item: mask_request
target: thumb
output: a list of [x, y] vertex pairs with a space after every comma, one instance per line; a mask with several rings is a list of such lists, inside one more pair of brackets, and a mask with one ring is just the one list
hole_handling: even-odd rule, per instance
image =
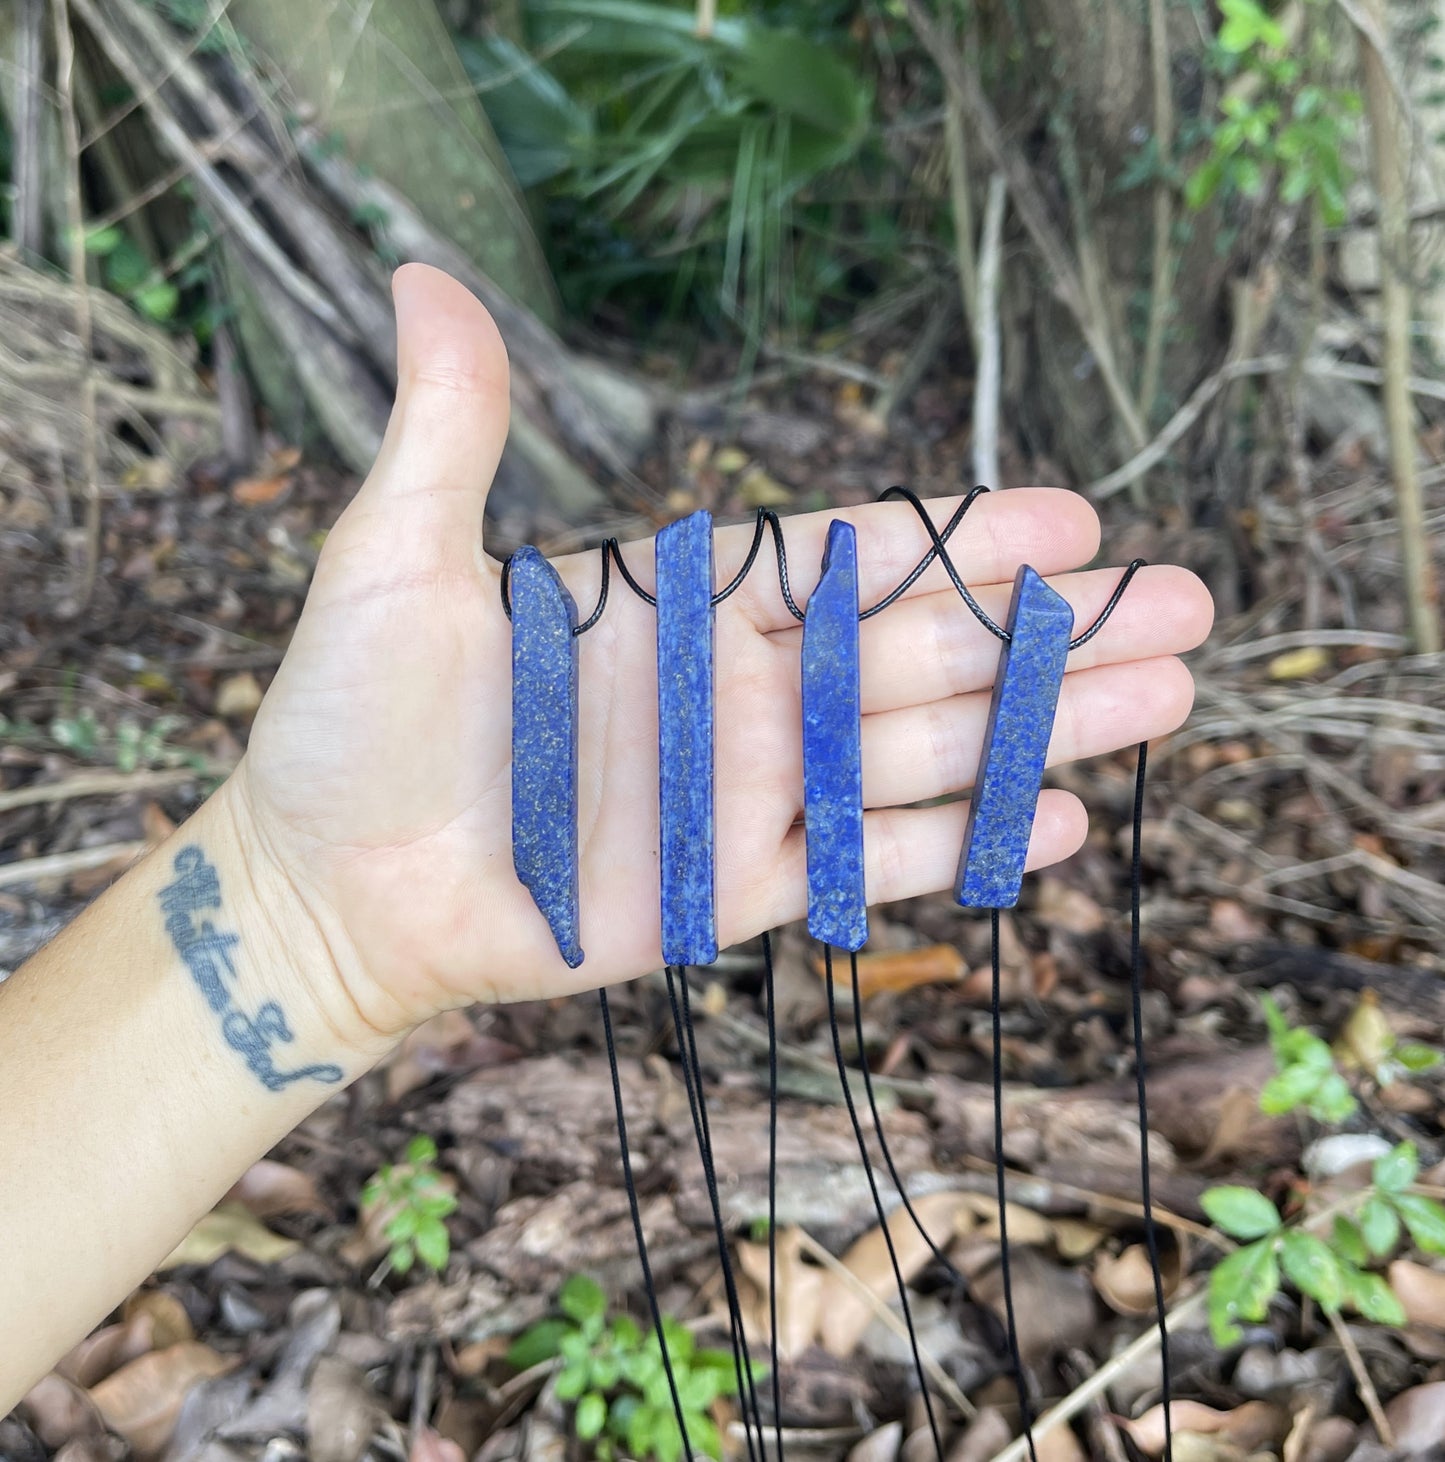
[[506, 439], [509, 413], [509, 370], [505, 345], [488, 311], [464, 286], [437, 268], [409, 263], [396, 270], [392, 283], [397, 325], [398, 384], [396, 398], [380, 452], [356, 502], [367, 511], [404, 512], [406, 519], [396, 530], [424, 551], [444, 552], [450, 544], [463, 547], [470, 558], [479, 551], [484, 505]]

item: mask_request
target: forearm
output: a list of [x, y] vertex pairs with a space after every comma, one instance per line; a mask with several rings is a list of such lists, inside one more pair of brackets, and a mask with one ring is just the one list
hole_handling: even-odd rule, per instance
[[0, 988], [0, 1342], [0, 1415], [69, 1347], [145, 1278], [246, 1168], [306, 1115], [374, 1063], [388, 1046], [339, 997], [325, 940], [291, 896], [285, 881], [255, 848], [224, 787], [199, 812]]

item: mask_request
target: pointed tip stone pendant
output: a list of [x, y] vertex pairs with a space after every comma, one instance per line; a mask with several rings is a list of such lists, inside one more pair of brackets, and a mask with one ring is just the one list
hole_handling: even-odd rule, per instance
[[666, 526], [655, 539], [659, 738], [661, 931], [663, 960], [668, 965], [712, 964], [716, 959], [714, 785], [714, 692], [713, 532], [711, 515], [703, 510]]
[[830, 524], [820, 580], [806, 607], [802, 651], [803, 759], [808, 889], [808, 928], [814, 939], [854, 952], [866, 942], [868, 932], [864, 868], [858, 596], [855, 529], [837, 519]]
[[514, 868], [548, 923], [563, 959], [573, 968], [584, 962], [579, 940], [579, 888], [577, 814], [578, 760], [578, 641], [573, 632], [578, 621], [575, 602], [551, 564], [532, 546], [520, 548], [511, 559], [509, 587], [512, 616], [512, 820]]
[[1001, 653], [979, 772], [974, 783], [954, 895], [961, 906], [1002, 909], [1017, 903], [1073, 627], [1073, 609], [1031, 568], [1023, 565], [1016, 576], [1006, 627], [1010, 636]]

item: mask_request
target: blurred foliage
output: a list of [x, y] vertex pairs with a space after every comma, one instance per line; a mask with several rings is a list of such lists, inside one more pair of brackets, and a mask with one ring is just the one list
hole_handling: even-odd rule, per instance
[[846, 289], [836, 234], [841, 227], [855, 229], [886, 251], [889, 211], [849, 209], [861, 176], [886, 164], [877, 146], [870, 60], [851, 23], [854, 5], [781, 3], [725, 7], [710, 37], [698, 37], [693, 7], [646, 0], [552, 0], [523, 7], [526, 48], [502, 34], [458, 37], [462, 58], [522, 186], [539, 191], [555, 273], [570, 309], [584, 314], [608, 298], [632, 316], [699, 316], [715, 326], [730, 320], [754, 340], [770, 327], [808, 327], [825, 299]]

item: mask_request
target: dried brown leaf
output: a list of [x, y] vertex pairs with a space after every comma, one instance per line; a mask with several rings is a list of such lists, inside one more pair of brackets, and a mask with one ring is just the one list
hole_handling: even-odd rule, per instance
[[947, 1462], [989, 1462], [1012, 1441], [1012, 1429], [1003, 1412], [998, 1407], [984, 1406], [964, 1429], [948, 1455]]
[[307, 1430], [310, 1462], [358, 1462], [367, 1449], [382, 1415], [381, 1407], [362, 1374], [354, 1367], [337, 1357], [323, 1354], [317, 1361], [310, 1379], [307, 1395]]
[[894, 1421], [879, 1427], [856, 1443], [847, 1453], [846, 1462], [893, 1462], [898, 1456], [903, 1438], [902, 1422]]
[[[1100, 1296], [1115, 1313], [1126, 1315], [1153, 1315], [1156, 1309], [1153, 1270], [1147, 1248], [1142, 1243], [1126, 1246], [1118, 1255], [1103, 1253], [1098, 1256], [1093, 1271], [1094, 1284]], [[1183, 1265], [1180, 1246], [1176, 1244], [1165, 1247], [1160, 1255], [1161, 1278], [1165, 1301], [1171, 1299], [1179, 1286]]]
[[1445, 1382], [1433, 1382], [1411, 1388], [1395, 1396], [1385, 1407], [1385, 1416], [1393, 1431], [1396, 1449], [1407, 1454], [1423, 1453], [1435, 1446], [1445, 1435]]
[[1086, 935], [1098, 932], [1105, 926], [1108, 917], [1098, 903], [1086, 893], [1056, 877], [1044, 876], [1038, 881], [1037, 916], [1045, 926], [1078, 935]]
[[[776, 1265], [778, 1292], [778, 1348], [781, 1359], [792, 1360], [801, 1355], [816, 1339], [824, 1296], [826, 1272], [806, 1262], [803, 1256], [800, 1232], [795, 1226], [778, 1231], [776, 1247]], [[759, 1291], [756, 1332], [768, 1336], [770, 1326], [768, 1251], [764, 1244], [742, 1243], [738, 1246], [741, 1268]]]
[[513, 1046], [477, 1031], [469, 1015], [464, 1010], [452, 1009], [435, 1016], [410, 1032], [386, 1066], [387, 1099], [394, 1102], [441, 1074], [463, 1073], [516, 1060], [521, 1053]]
[[103, 1422], [88, 1393], [60, 1374], [53, 1372], [34, 1384], [19, 1404], [27, 1414], [32, 1429], [46, 1447], [57, 1448], [78, 1437], [97, 1434], [103, 1430]]
[[419, 1428], [408, 1454], [408, 1462], [466, 1462], [466, 1453], [456, 1442], [441, 1436], [430, 1428], [425, 1426]]
[[215, 714], [225, 719], [250, 719], [259, 708], [263, 698], [263, 692], [255, 675], [249, 671], [244, 671], [222, 680], [216, 691], [213, 708]]
[[1445, 1274], [1421, 1264], [1400, 1258], [1388, 1267], [1388, 1280], [1404, 1308], [1408, 1319], [1415, 1323], [1445, 1330]]
[[[859, 992], [864, 1002], [880, 993], [899, 992], [930, 983], [958, 983], [968, 974], [968, 965], [962, 954], [952, 945], [936, 944], [922, 948], [880, 951], [858, 955]], [[851, 971], [835, 961], [833, 977], [835, 987], [845, 993], [851, 993]], [[812, 958], [813, 972], [821, 979], [825, 976], [826, 966], [820, 954]]]
[[258, 1220], [284, 1214], [315, 1214], [330, 1218], [332, 1209], [321, 1196], [312, 1175], [292, 1166], [263, 1158], [252, 1165], [224, 1197], [223, 1202], [239, 1204]]
[[120, 1369], [91, 1389], [90, 1395], [109, 1428], [123, 1436], [140, 1458], [156, 1457], [168, 1443], [188, 1391], [200, 1381], [228, 1372], [237, 1362], [196, 1341], [186, 1341], [143, 1356]]
[[223, 1203], [202, 1219], [176, 1249], [159, 1267], [163, 1270], [185, 1264], [208, 1265], [226, 1252], [235, 1252], [262, 1264], [276, 1263], [296, 1252], [301, 1246], [265, 1228], [247, 1209], [236, 1203]]
[[162, 1349], [194, 1337], [194, 1331], [189, 1315], [180, 1300], [164, 1288], [135, 1291], [126, 1302], [123, 1311], [123, 1318], [128, 1321], [144, 1317], [152, 1325], [151, 1348]]
[[82, 1388], [89, 1388], [118, 1368], [157, 1347], [153, 1321], [148, 1316], [136, 1316], [101, 1328], [77, 1344], [55, 1367], [58, 1373]]
[[53, 1462], [123, 1462], [128, 1452], [127, 1444], [117, 1437], [107, 1433], [76, 1438], [65, 1445], [54, 1455]]
[[[830, 1273], [825, 1277], [820, 1326], [821, 1341], [830, 1354], [843, 1359], [852, 1353], [877, 1311], [840, 1277]], [[883, 1304], [896, 1299], [896, 1279], [883, 1228], [879, 1225], [858, 1239], [840, 1261]], [[953, 1192], [930, 1193], [912, 1202], [919, 1221], [935, 1242], [945, 1249], [957, 1230], [955, 1226], [959, 1214], [973, 1215], [973, 1195]], [[900, 1206], [889, 1218], [888, 1227], [899, 1269], [905, 1282], [920, 1273], [932, 1254], [907, 1211]]]

